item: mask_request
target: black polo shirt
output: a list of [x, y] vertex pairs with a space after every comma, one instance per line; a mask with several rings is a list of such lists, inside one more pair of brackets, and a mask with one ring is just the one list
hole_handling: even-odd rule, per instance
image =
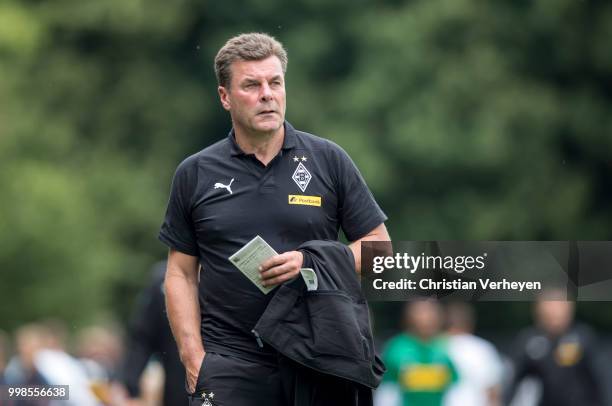
[[357, 240], [386, 220], [386, 216], [377, 204], [355, 165], [345, 151], [331, 141], [295, 129], [285, 121], [285, 136], [282, 148], [274, 159], [265, 167], [253, 154], [245, 154], [237, 144], [232, 130], [228, 137], [187, 158], [178, 167], [173, 180], [165, 219], [158, 238], [170, 247], [186, 254], [198, 257], [202, 268], [199, 286], [199, 298], [202, 315], [201, 331], [206, 350], [260, 360], [272, 352], [268, 347], [259, 348], [251, 332], [275, 291], [265, 295], [227, 259], [258, 234], [279, 253], [294, 250], [305, 241], [326, 239], [337, 240], [340, 226], [349, 240]]

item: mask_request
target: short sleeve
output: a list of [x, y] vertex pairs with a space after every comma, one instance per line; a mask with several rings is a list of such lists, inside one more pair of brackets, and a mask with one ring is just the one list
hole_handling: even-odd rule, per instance
[[158, 236], [159, 240], [170, 247], [188, 255], [194, 256], [198, 256], [198, 249], [197, 240], [191, 214], [193, 197], [197, 185], [198, 169], [196, 157], [194, 156], [188, 158], [179, 165], [174, 175], [169, 199], [164, 220]]
[[339, 201], [339, 212], [340, 224], [346, 236], [350, 241], [354, 241], [364, 236], [369, 232], [387, 220], [387, 217], [378, 205], [361, 174], [347, 153], [340, 147], [332, 143], [332, 148], [333, 158], [336, 163], [336, 180], [339, 190], [338, 203]]

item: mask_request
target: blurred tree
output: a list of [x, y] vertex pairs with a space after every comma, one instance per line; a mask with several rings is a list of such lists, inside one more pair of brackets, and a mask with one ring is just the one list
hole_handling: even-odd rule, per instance
[[[369, 1], [276, 0], [207, 2], [27, 0], [6, 0], [0, 4], [0, 181], [4, 199], [0, 199], [0, 302], [0, 324], [7, 327], [49, 313], [79, 323], [108, 308], [123, 318], [151, 263], [166, 253], [155, 237], [163, 215], [173, 169], [181, 159], [225, 135], [231, 124], [218, 103], [212, 64], [213, 55], [227, 38], [241, 31], [260, 30], [276, 35], [289, 48], [288, 117], [296, 126], [335, 140], [351, 153], [390, 218], [389, 227], [394, 239], [609, 239], [612, 124], [612, 60], [608, 40], [612, 34], [612, 5], [604, 0], [502, 1], [456, 0]], [[612, 325], [611, 315], [599, 314], [598, 321]]]
[[370, 156], [365, 172], [392, 215], [390, 225], [394, 235], [406, 239], [608, 239], [610, 191], [612, 127], [611, 102], [612, 88], [610, 54], [601, 44], [603, 31], [612, 24], [612, 8], [610, 3], [591, 1], [520, 2], [484, 2], [465, 0], [393, 2], [384, 7], [363, 9], [360, 16], [349, 22], [358, 56], [352, 70], [329, 90], [321, 130], [333, 128], [343, 145], [349, 145], [353, 156]]

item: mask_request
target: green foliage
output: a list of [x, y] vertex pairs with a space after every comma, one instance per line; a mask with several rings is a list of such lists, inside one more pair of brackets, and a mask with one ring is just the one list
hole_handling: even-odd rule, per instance
[[165, 248], [156, 241], [173, 170], [181, 159], [225, 135], [231, 124], [217, 100], [212, 64], [215, 52], [230, 35], [251, 30], [271, 32], [287, 45], [290, 58], [288, 76], [288, 118], [299, 128], [326, 136], [343, 146], [356, 161], [390, 219], [388, 224], [394, 239], [608, 239], [612, 218], [609, 208], [612, 140], [612, 53], [608, 52], [612, 23], [612, 5], [603, 1], [522, 1], [434, 0], [359, 2], [308, 0], [285, 2], [276, 0], [214, 3], [143, 1], [4, 1], [0, 6], [0, 182], [3, 191], [0, 203], [0, 325], [7, 328], [48, 313], [77, 322], [111, 311], [124, 318], [152, 263], [165, 255]]

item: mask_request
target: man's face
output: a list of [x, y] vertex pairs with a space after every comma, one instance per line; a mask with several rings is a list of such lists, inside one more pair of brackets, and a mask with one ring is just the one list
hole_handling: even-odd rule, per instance
[[543, 300], [537, 303], [535, 313], [537, 322], [540, 327], [550, 334], [557, 336], [567, 331], [573, 320], [574, 314], [574, 306], [572, 302], [561, 300]]
[[236, 61], [231, 64], [231, 82], [228, 88], [220, 86], [218, 90], [223, 107], [230, 112], [234, 125], [238, 131], [242, 131], [250, 134], [257, 133], [270, 133], [278, 130], [283, 126], [286, 106], [286, 101], [284, 77], [280, 60], [274, 55], [263, 60], [255, 61]]
[[442, 314], [439, 304], [426, 300], [412, 302], [409, 304], [405, 314], [406, 320], [412, 332], [423, 339], [428, 339], [437, 335], [440, 331], [442, 323]]

